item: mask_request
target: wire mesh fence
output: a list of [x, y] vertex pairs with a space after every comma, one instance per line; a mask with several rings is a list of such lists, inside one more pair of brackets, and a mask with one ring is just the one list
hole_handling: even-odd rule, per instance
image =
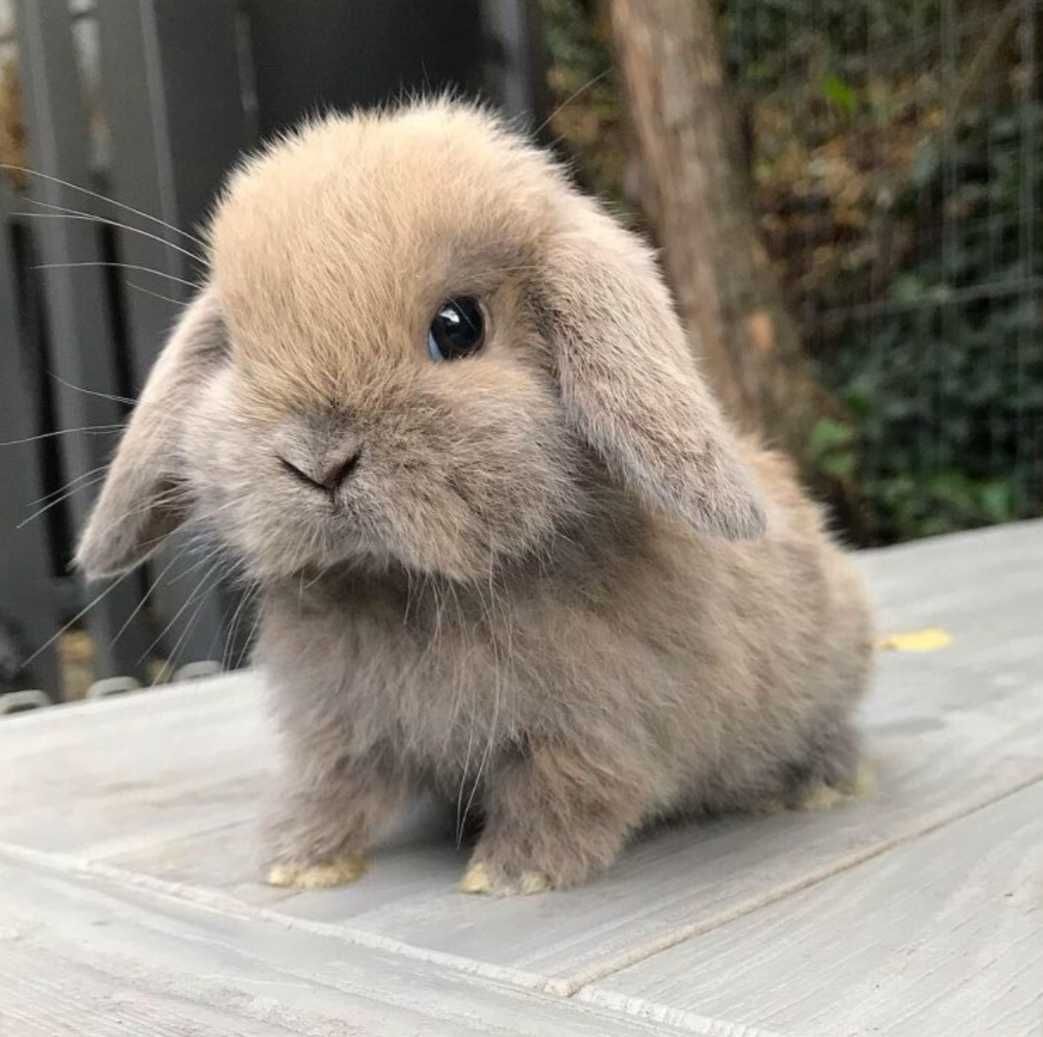
[[1040, 72], [1037, 49], [1041, 15], [1039, 0], [957, 2], [953, 0], [730, 0], [724, 11], [730, 65], [741, 93], [753, 140], [753, 171], [762, 228], [793, 308], [825, 379], [852, 411], [851, 426], [822, 426], [821, 462], [857, 479], [866, 503], [860, 540], [887, 541], [1038, 514], [1043, 508], [1043, 285], [1040, 234]]
[[[1043, 261], [1039, 229], [1041, 188], [1040, 0], [717, 0], [732, 95], [738, 105], [757, 218], [788, 303], [823, 380], [847, 411], [848, 421], [820, 421], [808, 450], [827, 477], [849, 482], [857, 506], [845, 515], [849, 537], [862, 544], [881, 543], [1040, 514], [1043, 509]], [[564, 106], [553, 125], [574, 153], [587, 184], [635, 213], [640, 169], [634, 169], [604, 9], [578, 0], [543, 0], [553, 88]]]

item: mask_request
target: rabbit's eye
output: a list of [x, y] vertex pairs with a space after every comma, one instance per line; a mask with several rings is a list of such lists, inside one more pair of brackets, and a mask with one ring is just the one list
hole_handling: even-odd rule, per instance
[[472, 355], [480, 349], [484, 340], [484, 317], [482, 308], [476, 297], [462, 296], [446, 300], [439, 308], [429, 326], [427, 347], [429, 355], [433, 361], [453, 360]]

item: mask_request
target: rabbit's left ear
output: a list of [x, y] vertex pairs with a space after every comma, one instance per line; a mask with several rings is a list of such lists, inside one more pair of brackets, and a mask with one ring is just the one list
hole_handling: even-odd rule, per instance
[[223, 341], [223, 329], [212, 290], [206, 289], [189, 305], [153, 367], [107, 475], [102, 490], [78, 544], [75, 564], [90, 579], [120, 574], [143, 562], [187, 516], [179, 486], [183, 476], [176, 431], [180, 428]]
[[552, 242], [544, 274], [544, 305], [562, 396], [569, 418], [613, 474], [652, 507], [675, 513], [700, 531], [733, 540], [754, 539], [765, 531], [765, 516], [750, 469], [741, 460], [737, 441], [697, 370], [683, 330], [649, 250], [603, 214], [577, 201], [576, 225]]

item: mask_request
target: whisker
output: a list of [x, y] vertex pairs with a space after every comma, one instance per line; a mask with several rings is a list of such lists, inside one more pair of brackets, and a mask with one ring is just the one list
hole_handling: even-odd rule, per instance
[[[494, 668], [493, 690], [494, 694], [493, 713], [490, 721], [485, 749], [481, 758], [462, 817], [458, 819], [457, 845], [460, 845], [470, 810], [479, 791], [482, 777], [492, 756], [498, 733], [497, 729], [501, 710], [505, 658], [498, 643], [497, 617], [494, 613], [497, 608], [497, 599], [493, 559], [491, 553], [489, 571], [489, 601], [487, 606], [483, 599], [480, 588], [476, 587], [479, 602], [490, 632], [489, 641], [493, 656]], [[505, 607], [501, 612], [502, 623], [507, 633], [507, 648], [506, 663], [510, 662], [511, 646], [510, 617]]]
[[183, 278], [143, 265], [126, 263], [115, 261], [82, 261], [78, 262], [63, 262], [36, 264], [30, 268], [35, 270], [54, 269], [95, 268], [116, 268], [147, 273], [196, 289], [200, 287], [197, 282]]
[[230, 572], [229, 567], [219, 571], [215, 579], [203, 594], [199, 603], [189, 618], [182, 633], [173, 647], [168, 660], [171, 672], [176, 668], [182, 646], [195, 626], [206, 602], [207, 595], [213, 591]]
[[601, 72], [590, 79], [571, 94], [553, 110], [551, 114], [534, 130], [532, 136], [536, 136], [541, 132], [568, 106], [584, 93], [610, 74], [612, 67], [608, 66]]
[[[263, 617], [261, 609], [256, 608], [253, 621], [249, 635], [244, 641], [243, 646], [235, 662], [235, 668], [238, 669], [242, 667], [250, 652], [251, 648], [255, 642], [259, 632], [262, 623]], [[254, 601], [260, 596], [259, 588]]]
[[191, 516], [191, 523], [193, 527], [200, 527], [198, 533], [200, 541], [205, 545], [213, 543], [208, 536], [205, 524], [224, 511], [237, 505], [240, 502], [234, 498], [205, 512], [197, 512]]
[[58, 436], [78, 433], [91, 434], [114, 434], [124, 429], [124, 424], [116, 424], [85, 426], [76, 428], [57, 430], [19, 439], [0, 442], [0, 447], [6, 447], [18, 445], [23, 445]]
[[34, 512], [16, 525], [15, 529], [19, 530], [80, 491], [90, 488], [103, 482], [105, 477], [103, 472], [94, 478], [70, 489]]
[[189, 304], [184, 301], [168, 296], [132, 282], [127, 281], [127, 286], [152, 297], [172, 304], [178, 306], [185, 306]]
[[[129, 509], [114, 519], [111, 525], [113, 528], [130, 518], [136, 515], [145, 513], [156, 508], [179, 504], [184, 498], [183, 490], [173, 489], [165, 493], [159, 495], [154, 499], [148, 500], [144, 503]], [[103, 478], [98, 480], [103, 482]]]
[[48, 372], [49, 376], [66, 388], [88, 395], [115, 402], [126, 404], [132, 406], [136, 405], [137, 399], [107, 393], [78, 386], [64, 379], [53, 372]]
[[204, 585], [211, 575], [221, 565], [222, 559], [218, 558], [204, 574], [181, 606], [159, 634], [144, 651], [138, 659], [140, 665], [154, 650], [189, 606], [193, 604], [200, 593]]
[[111, 640], [110, 645], [114, 646], [146, 604], [159, 585], [163, 577], [181, 557], [182, 552], [178, 551], [175, 555], [145, 591], [141, 599]]
[[[236, 563], [241, 575], [247, 582], [226, 638], [227, 655], [221, 660], [224, 669], [240, 669], [249, 655], [256, 638], [261, 619], [261, 611], [259, 606], [262, 590], [261, 582], [250, 579], [242, 562]], [[250, 632], [243, 639], [237, 654], [235, 652], [243, 617], [248, 615], [253, 612]]]
[[224, 649], [221, 656], [222, 668], [226, 670], [230, 668], [235, 647], [235, 641], [242, 615], [248, 604], [253, 599], [253, 595], [257, 593], [256, 589], [252, 589], [241, 595], [239, 603], [234, 612], [226, 633]]
[[86, 606], [29, 656], [23, 663], [23, 667], [27, 667], [38, 657], [91, 610], [96, 605], [115, 589], [123, 583], [135, 570], [131, 569], [118, 577]]
[[158, 217], [112, 198], [58, 177], [38, 171], [10, 164], [0, 163], [0, 168], [33, 176], [63, 186], [87, 196], [100, 200], [161, 226], [197, 244], [205, 250], [207, 246], [202, 239]]
[[28, 503], [27, 507], [33, 507], [44, 503], [90, 477], [104, 471], [108, 468], [108, 464], [104, 464], [94, 468], [71, 479], [62, 486], [45, 494], [38, 498]]
[[171, 586], [179, 581], [197, 571], [204, 565], [215, 560], [223, 549], [218, 545], [204, 552], [202, 556], [185, 569], [173, 576], [169, 582]]
[[80, 220], [108, 225], [128, 231], [156, 241], [172, 249], [201, 264], [206, 264], [206, 260], [197, 254], [180, 246], [168, 241], [160, 236], [122, 222], [91, 214], [74, 211], [55, 213], [38, 213], [23, 211], [11, 212], [11, 215], [27, 218]]

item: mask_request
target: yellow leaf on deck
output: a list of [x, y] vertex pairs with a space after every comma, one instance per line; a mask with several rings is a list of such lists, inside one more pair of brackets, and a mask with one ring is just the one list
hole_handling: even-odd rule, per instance
[[878, 643], [880, 649], [913, 652], [926, 652], [938, 650], [947, 646], [952, 643], [952, 636], [942, 628], [932, 627], [916, 631], [890, 635], [881, 639]]

